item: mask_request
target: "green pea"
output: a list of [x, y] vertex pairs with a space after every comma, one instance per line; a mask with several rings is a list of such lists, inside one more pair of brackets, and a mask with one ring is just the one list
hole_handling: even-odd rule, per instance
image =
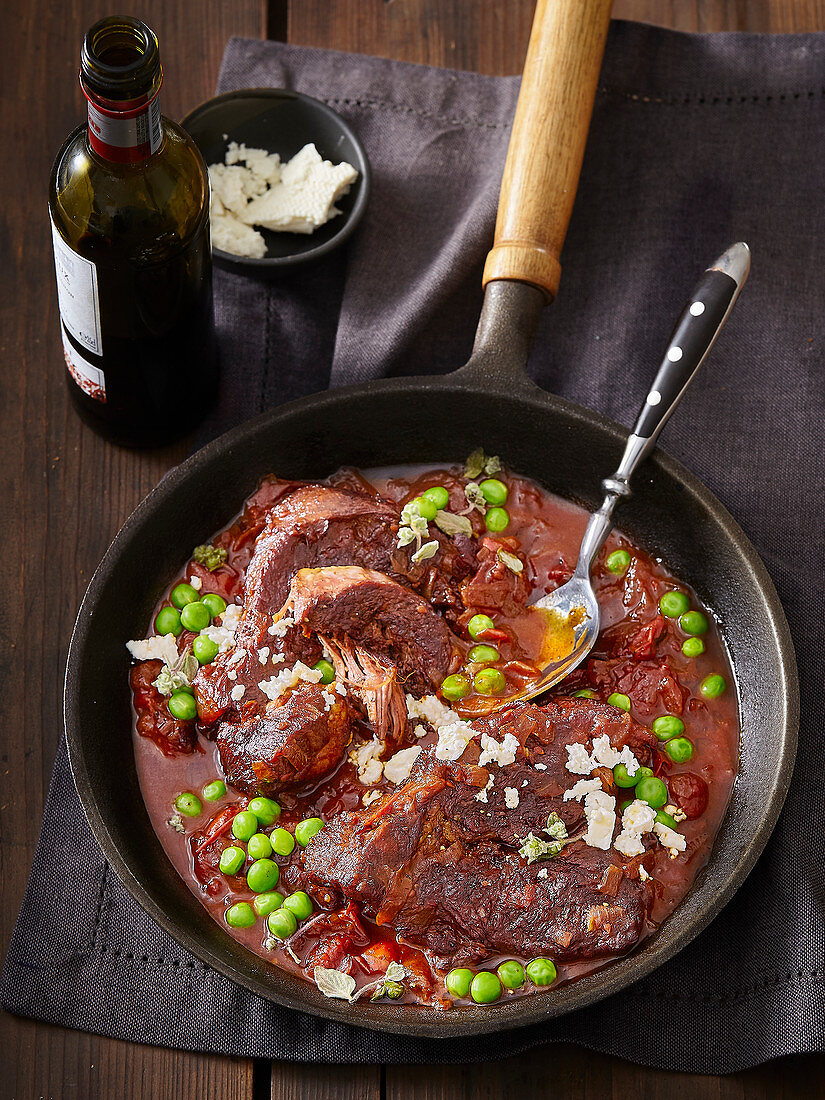
[[255, 893], [271, 892], [278, 883], [280, 874], [278, 863], [268, 858], [259, 858], [254, 861], [247, 872], [247, 886]]
[[469, 680], [465, 676], [458, 674], [454, 674], [445, 678], [441, 685], [441, 691], [444, 698], [453, 701], [460, 700], [469, 694], [471, 687]]
[[212, 618], [219, 616], [226, 610], [226, 603], [222, 597], [215, 593], [207, 593], [201, 598], [201, 602], [206, 606]]
[[277, 891], [266, 891], [255, 896], [252, 901], [253, 908], [258, 915], [264, 917], [280, 908], [283, 902], [283, 895]]
[[510, 520], [509, 513], [503, 507], [493, 507], [488, 510], [485, 517], [485, 524], [488, 530], [492, 532], [499, 532], [503, 531], [508, 527]]
[[494, 478], [490, 478], [483, 481], [478, 485], [481, 492], [488, 504], [497, 506], [502, 505], [506, 502], [508, 495], [508, 488], [501, 480]]
[[677, 736], [683, 732], [685, 728], [684, 722], [679, 717], [671, 715], [665, 715], [656, 718], [652, 724], [652, 729], [656, 737], [662, 741], [666, 741], [675, 736]]
[[684, 763], [692, 758], [694, 751], [693, 745], [690, 740], [684, 737], [677, 737], [667, 742], [664, 747], [664, 750], [671, 759], [676, 763]]
[[607, 557], [605, 564], [607, 569], [612, 573], [618, 575], [624, 575], [629, 567], [631, 559], [630, 554], [625, 550], [616, 550]]
[[677, 618], [682, 615], [688, 610], [690, 605], [688, 597], [683, 593], [677, 590], [672, 590], [663, 594], [659, 601], [659, 607], [662, 614], [667, 617], [672, 618]]
[[269, 914], [267, 922], [270, 933], [275, 937], [282, 940], [288, 939], [297, 929], [297, 920], [294, 914], [288, 909], [282, 907]]
[[644, 778], [653, 776], [653, 772], [651, 768], [645, 766], [641, 766], [636, 773], [639, 780]]
[[193, 641], [192, 647], [194, 655], [201, 665], [210, 663], [217, 655], [219, 651], [219, 645], [207, 636], [199, 634]]
[[272, 855], [273, 849], [270, 839], [265, 833], [257, 832], [250, 837], [247, 843], [247, 848], [250, 859], [257, 860], [268, 858]]
[[659, 809], [667, 803], [668, 795], [666, 786], [663, 780], [654, 776], [645, 776], [637, 784], [635, 790], [637, 799], [645, 802], [654, 809]]
[[313, 912], [314, 907], [312, 901], [306, 893], [302, 891], [297, 891], [287, 896], [284, 900], [283, 906], [294, 914], [299, 921], [307, 919]]
[[467, 656], [470, 662], [486, 664], [493, 663], [500, 659], [500, 655], [499, 651], [495, 646], [484, 644], [478, 644], [470, 648]]
[[290, 856], [295, 847], [295, 839], [291, 833], [287, 830], [279, 827], [272, 832], [269, 838], [273, 851], [277, 854], [283, 856]]
[[250, 904], [246, 902], [239, 902], [228, 908], [225, 914], [225, 919], [228, 925], [235, 928], [243, 928], [252, 927], [255, 923], [256, 919], [254, 910]]
[[679, 624], [682, 630], [687, 634], [696, 636], [705, 634], [709, 628], [709, 623], [707, 618], [701, 611], [687, 611], [679, 617]]
[[190, 692], [183, 690], [176, 690], [170, 697], [167, 704], [170, 714], [175, 718], [182, 721], [191, 720], [197, 718], [197, 705], [194, 698]]
[[700, 637], [688, 637], [682, 644], [682, 651], [685, 656], [690, 658], [694, 658], [699, 656], [705, 652], [705, 644]]
[[493, 1003], [501, 997], [502, 991], [502, 986], [498, 976], [490, 971], [482, 970], [475, 974], [470, 984], [470, 995], [472, 1000], [479, 1004]]
[[446, 508], [449, 502], [449, 492], [444, 486], [434, 486], [424, 491], [421, 495], [421, 497], [433, 503], [439, 511]]
[[467, 968], [453, 968], [446, 976], [445, 981], [445, 985], [449, 993], [455, 997], [463, 998], [467, 996], [474, 976], [473, 971]]
[[506, 681], [504, 676], [498, 669], [490, 668], [485, 668], [476, 673], [473, 679], [473, 685], [477, 693], [486, 696], [491, 696], [503, 692], [506, 686]]
[[631, 700], [626, 694], [620, 693], [613, 693], [608, 696], [607, 702], [611, 705], [623, 710], [624, 711], [629, 712], [631, 708]]
[[494, 622], [492, 618], [485, 614], [475, 614], [469, 621], [467, 625], [467, 630], [470, 637], [475, 640], [482, 634], [488, 630], [494, 629]]
[[245, 842], [249, 840], [258, 830], [258, 820], [254, 813], [247, 811], [241, 811], [233, 817], [231, 828], [232, 834], [238, 839]]
[[246, 854], [243, 849], [237, 846], [230, 846], [222, 851], [219, 861], [219, 867], [222, 873], [228, 875], [236, 875], [244, 865]]
[[671, 815], [660, 809], [655, 816], [655, 822], [662, 824], [669, 828], [676, 830], [677, 828], [677, 822]]
[[204, 799], [210, 802], [217, 801], [226, 795], [226, 788], [225, 783], [221, 780], [217, 779], [204, 785], [202, 792]]
[[266, 797], [255, 797], [248, 803], [248, 809], [265, 827], [273, 824], [281, 814], [281, 808], [279, 804], [273, 800]]
[[187, 583], [182, 583], [175, 586], [172, 591], [170, 597], [171, 601], [175, 608], [181, 610], [189, 604], [198, 601], [198, 593], [193, 586]]
[[420, 515], [428, 521], [434, 520], [438, 511], [438, 507], [433, 500], [422, 495], [423, 496], [416, 497], [412, 503], [417, 504]]
[[573, 696], [575, 698], [582, 698], [593, 699], [597, 698], [596, 692], [591, 689], [582, 689], [582, 690], [575, 692]]
[[324, 827], [324, 822], [319, 816], [302, 820], [295, 828], [294, 834], [295, 838], [302, 847], [306, 847], [310, 842]]
[[171, 634], [176, 637], [180, 635], [182, 629], [180, 612], [174, 607], [165, 606], [159, 611], [154, 622], [154, 626], [155, 632], [159, 635]]
[[332, 683], [335, 679], [335, 672], [334, 667], [331, 662], [326, 659], [322, 658], [312, 667], [323, 674], [319, 683], [326, 685]]
[[189, 817], [198, 817], [202, 812], [202, 805], [200, 799], [192, 792], [186, 791], [181, 793], [175, 798], [174, 805], [177, 810], [182, 814]]
[[635, 787], [639, 780], [639, 773], [638, 768], [631, 777], [628, 772], [628, 769], [624, 763], [618, 763], [613, 769], [614, 782], [618, 787], [627, 788]]
[[513, 990], [519, 989], [524, 984], [525, 978], [525, 974], [524, 969], [521, 964], [514, 960], [507, 960], [499, 965], [496, 972], [503, 986], [508, 989]]
[[725, 680], [720, 674], [711, 674], [704, 678], [700, 685], [700, 691], [703, 696], [707, 698], [715, 698], [721, 695], [726, 689], [727, 685]]
[[209, 625], [211, 621], [211, 615], [207, 606], [202, 601], [197, 601], [192, 603], [188, 603], [181, 612], [181, 620], [183, 627], [187, 630], [195, 633], [199, 632]]
[[552, 960], [545, 958], [537, 958], [528, 963], [526, 970], [527, 976], [534, 985], [541, 986], [546, 986], [551, 984], [556, 980], [557, 974], [556, 968]]

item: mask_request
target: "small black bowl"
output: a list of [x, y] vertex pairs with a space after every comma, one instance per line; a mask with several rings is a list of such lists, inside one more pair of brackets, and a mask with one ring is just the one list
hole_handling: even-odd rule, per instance
[[370, 192], [370, 166], [363, 145], [347, 121], [324, 103], [304, 94], [281, 89], [259, 88], [232, 91], [205, 101], [188, 114], [180, 123], [196, 143], [207, 165], [223, 162], [230, 141], [279, 154], [283, 162], [289, 159], [308, 143], [314, 143], [321, 157], [334, 163], [349, 162], [360, 174], [348, 193], [337, 204], [342, 212], [311, 234], [279, 233], [259, 228], [267, 244], [267, 255], [261, 258], [242, 257], [213, 248], [214, 260], [222, 266], [247, 273], [272, 273], [321, 258], [345, 242], [352, 234], [364, 213]]

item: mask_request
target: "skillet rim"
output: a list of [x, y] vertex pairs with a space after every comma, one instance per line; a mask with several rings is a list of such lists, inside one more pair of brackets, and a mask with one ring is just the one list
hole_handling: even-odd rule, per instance
[[[799, 690], [795, 654], [787, 620], [774, 585], [755, 548], [731, 514], [694, 474], [657, 447], [648, 460], [689, 493], [746, 559], [757, 589], [769, 612], [782, 687], [781, 725], [776, 767], [758, 825], [748, 837], [722, 888], [669, 939], [662, 935], [672, 918], [639, 949], [551, 993], [477, 1008], [466, 1007], [452, 1017], [439, 1010], [357, 1003], [349, 1005], [323, 997], [310, 983], [271, 966], [227, 936], [231, 944], [292, 990], [282, 991], [240, 971], [198, 939], [189, 922], [163, 908], [116, 848], [89, 776], [80, 734], [82, 686], [76, 674], [89, 642], [90, 609], [96, 605], [100, 591], [119, 566], [122, 548], [153, 516], [155, 510], [199, 468], [237, 446], [247, 445], [280, 419], [389, 392], [398, 395], [441, 389], [491, 398], [500, 391], [541, 411], [553, 406], [560, 413], [623, 444], [628, 431], [607, 417], [543, 390], [525, 375], [492, 377], [485, 370], [481, 394], [478, 385], [480, 372], [472, 363], [450, 374], [384, 379], [310, 395], [266, 411], [227, 431], [172, 468], [135, 508], [115, 536], [94, 573], [79, 608], [68, 651], [64, 690], [64, 727], [72, 773], [87, 820], [104, 855], [133, 897], [169, 935], [204, 963], [267, 1001], [354, 1026], [418, 1037], [445, 1039], [495, 1032], [536, 1024], [607, 998], [643, 978], [680, 951], [713, 920], [747, 878], [773, 831], [791, 782], [798, 738]], [[213, 917], [203, 909], [203, 921], [215, 924]]]

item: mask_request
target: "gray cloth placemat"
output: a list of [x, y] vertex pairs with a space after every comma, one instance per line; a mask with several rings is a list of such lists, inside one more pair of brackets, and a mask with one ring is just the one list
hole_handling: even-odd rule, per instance
[[[81, 812], [61, 748], [35, 864], [3, 974], [2, 1003], [13, 1012], [113, 1036], [188, 1049], [321, 1062], [456, 1062], [505, 1056], [547, 1041], [572, 1041], [652, 1066], [699, 1072], [730, 1072], [783, 1054], [822, 1050], [825, 1030], [825, 898], [821, 844], [825, 805], [823, 662], [817, 627], [824, 617], [821, 565], [825, 515], [825, 454], [822, 314], [825, 286], [821, 249], [825, 36], [683, 35], [635, 24], [612, 25], [577, 202], [564, 254], [561, 294], [544, 318], [530, 370], [545, 387], [629, 424], [634, 417], [674, 320], [699, 271], [735, 239], [747, 239], [755, 254], [753, 274], [725, 334], [664, 436], [664, 446], [706, 482], [743, 524], [772, 573], [790, 620], [799, 658], [804, 714], [795, 779], [776, 832], [749, 880], [706, 932], [651, 977], [604, 1003], [530, 1029], [445, 1044], [353, 1029], [269, 1005], [188, 956], [142, 912], [105, 863]], [[480, 303], [480, 274], [492, 234], [498, 188], [518, 86], [517, 78], [492, 78], [256, 41], [232, 40], [227, 47], [218, 88], [279, 85], [321, 97], [351, 120], [363, 139], [374, 167], [374, 194], [362, 227], [348, 247], [323, 265], [269, 284], [218, 271], [215, 290], [224, 375], [219, 409], [204, 438], [264, 408], [318, 389], [385, 375], [439, 372], [461, 364], [469, 353]]]

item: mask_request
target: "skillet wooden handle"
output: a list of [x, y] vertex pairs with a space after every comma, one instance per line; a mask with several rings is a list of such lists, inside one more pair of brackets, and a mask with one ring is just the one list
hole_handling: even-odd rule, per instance
[[485, 263], [483, 286], [494, 279], [520, 280], [540, 287], [551, 299], [556, 296], [561, 270], [559, 258], [572, 211], [610, 18], [611, 0], [538, 0], [502, 181], [494, 243]]

